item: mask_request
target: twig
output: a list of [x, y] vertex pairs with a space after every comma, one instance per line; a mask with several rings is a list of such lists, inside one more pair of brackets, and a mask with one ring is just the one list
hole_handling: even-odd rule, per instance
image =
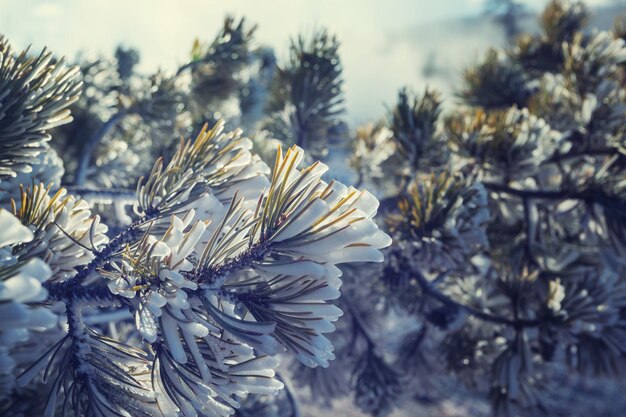
[[301, 412], [299, 407], [298, 402], [293, 395], [291, 387], [289, 383], [278, 373], [276, 373], [275, 376], [277, 380], [283, 383], [285, 392], [288, 400], [291, 406], [291, 417], [301, 417]]
[[[66, 281], [58, 283], [52, 282], [46, 282], [42, 285], [48, 290], [49, 298], [53, 300], [60, 300], [74, 294], [78, 288], [84, 288], [79, 284], [94, 271], [112, 258], [125, 244], [134, 239], [142, 232], [141, 226], [151, 218], [145, 217], [136, 221], [130, 225], [121, 232], [100, 250], [96, 256], [86, 265], [76, 269], [78, 274]], [[81, 295], [85, 296], [90, 295], [86, 293]]]
[[119, 198], [132, 200], [136, 200], [136, 191], [132, 189], [118, 188], [103, 188], [87, 187], [69, 186], [65, 187], [69, 193], [85, 198], [97, 198], [99, 197], [103, 199], [108, 198]]
[[425, 293], [441, 302], [445, 305], [454, 307], [466, 312], [466, 313], [482, 320], [498, 324], [502, 324], [510, 326], [514, 328], [525, 327], [535, 327], [539, 325], [539, 322], [535, 320], [515, 319], [510, 319], [493, 315], [456, 301], [450, 298], [431, 285], [431, 283], [424, 277], [420, 271], [416, 271], [415, 277]]
[[538, 190], [518, 189], [502, 184], [487, 182], [483, 182], [483, 184], [489, 191], [500, 192], [524, 198], [529, 198], [553, 200], [577, 199], [584, 200], [589, 198], [590, 194], [586, 192], [563, 190]]
[[356, 326], [359, 332], [363, 337], [367, 343], [370, 348], [376, 346], [373, 339], [367, 330], [365, 324], [358, 311], [353, 307], [349, 298], [347, 294], [343, 294], [342, 298], [353, 319], [353, 322]]
[[556, 162], [564, 160], [569, 159], [587, 156], [609, 156], [619, 154], [624, 155], [624, 151], [622, 149], [615, 147], [608, 147], [604, 148], [598, 148], [594, 149], [580, 150], [572, 151], [564, 153], [556, 153], [545, 162]]
[[104, 136], [124, 118], [129, 114], [129, 110], [122, 110], [114, 115], [97, 130], [93, 133], [84, 145], [79, 156], [79, 161], [75, 176], [74, 184], [78, 185], [84, 185], [87, 178], [87, 173], [92, 153]]
[[176, 73], [176, 77], [180, 76], [184, 71], [188, 69], [192, 69], [197, 66], [203, 64], [207, 64], [209, 63], [213, 60], [209, 58], [201, 58], [203, 59], [199, 59], [191, 61], [179, 67]]

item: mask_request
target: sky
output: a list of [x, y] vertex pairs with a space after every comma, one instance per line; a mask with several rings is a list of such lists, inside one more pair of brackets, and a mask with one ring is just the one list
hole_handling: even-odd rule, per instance
[[[32, 44], [36, 51], [46, 45], [57, 54], [73, 58], [79, 50], [93, 54], [112, 54], [117, 44], [138, 48], [141, 55], [140, 71], [151, 72], [159, 68], [171, 70], [186, 62], [192, 42], [197, 37], [205, 41], [211, 40], [219, 30], [225, 15], [243, 16], [258, 24], [257, 42], [274, 47], [279, 57], [284, 56], [291, 36], [324, 26], [337, 35], [342, 43], [341, 54], [343, 62], [347, 106], [350, 120], [357, 123], [383, 115], [384, 104], [392, 101], [398, 88], [405, 84], [421, 90], [420, 68], [433, 52], [441, 50], [445, 59], [458, 59], [460, 63], [472, 62], [493, 40], [493, 31], [487, 29], [478, 33], [450, 32], [445, 24], [457, 18], [479, 15], [483, 8], [483, 0], [180, 0], [0, 0], [0, 32], [7, 36], [14, 45], [21, 48]], [[427, 32], [417, 32], [421, 38], [406, 39], [414, 28], [429, 27]], [[546, 0], [529, 0], [525, 3], [536, 10], [543, 6]], [[600, 3], [604, 0], [591, 0], [591, 4]]]

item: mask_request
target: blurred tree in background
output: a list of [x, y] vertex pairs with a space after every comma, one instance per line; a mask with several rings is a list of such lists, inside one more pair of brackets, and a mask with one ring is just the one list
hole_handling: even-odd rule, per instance
[[507, 41], [514, 41], [516, 37], [520, 34], [522, 30], [519, 22], [522, 18], [527, 16], [529, 13], [523, 2], [515, 0], [488, 0], [485, 5], [485, 11], [487, 15], [493, 17], [493, 19], [503, 27]]
[[[528, 13], [522, 2], [491, 0], [485, 10], [503, 25], [509, 45], [488, 50], [482, 60], [464, 71], [456, 102], [446, 103], [434, 89], [402, 87], [386, 114], [351, 131], [345, 120], [340, 40], [324, 28], [292, 39], [285, 62], [277, 59], [272, 49], [255, 43], [255, 26], [243, 19], [227, 18], [214, 40], [194, 42], [188, 61], [173, 74], [160, 72], [147, 76], [135, 72], [139, 52], [118, 47], [114, 57], [77, 61], [78, 71], [50, 54], [18, 56], [3, 43], [0, 101], [6, 110], [0, 119], [0, 204], [36, 234], [4, 243], [7, 260], [0, 274], [6, 282], [33, 257], [47, 262], [50, 277], [42, 284], [50, 298], [15, 299], [41, 346], [21, 335], [2, 345], [6, 381], [0, 410], [7, 415], [28, 415], [32, 403], [60, 415], [114, 415], [113, 411], [93, 408], [107, 397], [118, 415], [174, 415], [289, 417], [306, 415], [307, 406], [327, 407], [344, 416], [347, 397], [364, 413], [377, 417], [418, 408], [430, 416], [454, 415], [512, 417], [621, 416], [626, 402], [624, 376], [626, 361], [626, 29], [622, 19], [609, 32], [586, 28], [590, 11], [581, 1], [551, 0], [539, 17], [540, 32], [523, 34], [518, 20]], [[169, 239], [174, 232], [184, 241], [202, 228], [217, 229], [204, 250], [184, 252], [196, 270], [159, 275], [156, 240], [176, 252]], [[336, 161], [344, 158], [356, 181], [355, 189], [330, 180], [320, 162], [296, 172], [299, 159]], [[83, 333], [74, 333], [77, 312], [57, 305], [89, 298]], [[160, 395], [170, 400], [165, 408], [146, 388], [146, 370], [160, 369]], [[287, 348], [276, 378], [265, 354], [278, 353], [277, 344]], [[75, 379], [49, 371], [65, 361], [66, 342], [75, 359], [67, 359]], [[94, 386], [79, 378], [87, 365], [103, 370]], [[178, 317], [152, 326], [141, 311]], [[182, 213], [192, 208], [214, 222], [196, 223]], [[65, 316], [70, 330], [52, 331], [54, 318]], [[112, 353], [118, 359], [103, 367], [98, 352]], [[37, 389], [53, 385], [53, 405]], [[297, 148], [275, 155], [279, 145], [303, 147], [306, 157]], [[154, 274], [165, 283], [157, 292], [149, 283]], [[77, 275], [87, 279], [78, 286], [67, 286]], [[17, 386], [20, 381], [33, 377], [42, 370], [31, 385]], [[14, 293], [0, 286], [0, 301]], [[210, 295], [198, 295], [193, 286], [200, 284]], [[129, 398], [133, 408], [120, 406], [120, 398]], [[54, 317], [42, 325], [46, 307]], [[93, 259], [107, 260], [96, 268]]]

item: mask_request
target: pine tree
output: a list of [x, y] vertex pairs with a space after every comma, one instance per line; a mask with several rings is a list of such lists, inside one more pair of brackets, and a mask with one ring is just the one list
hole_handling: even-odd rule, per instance
[[[340, 263], [382, 261], [381, 249], [390, 245], [390, 239], [372, 220], [379, 202], [369, 192], [322, 179], [329, 167], [319, 162], [303, 166], [304, 151], [296, 145], [277, 151], [272, 169], [252, 151], [253, 142], [238, 129], [228, 130], [223, 120], [211, 120], [190, 139], [171, 140], [177, 135], [192, 134], [195, 121], [208, 115], [199, 108], [211, 109], [214, 116], [251, 83], [240, 77], [244, 67], [258, 65], [251, 42], [254, 29], [228, 18], [223, 30], [207, 49], [195, 44], [191, 61], [173, 75], [159, 73], [145, 78], [132, 72], [138, 55], [118, 48], [115, 59], [84, 63], [68, 68], [64, 60], [54, 61], [48, 50], [30, 58], [28, 51], [13, 54], [7, 41], [2, 41], [0, 81], [2, 155], [0, 169], [2, 181], [0, 288], [1, 311], [6, 317], [0, 328], [1, 411], [3, 415], [146, 416], [199, 416], [260, 415], [264, 403], [270, 416], [282, 404], [297, 407], [291, 395], [272, 396], [285, 385], [276, 373], [280, 353], [289, 352], [307, 367], [326, 366], [334, 357], [332, 345], [326, 337], [343, 312], [332, 302], [340, 296]], [[71, 122], [69, 106], [79, 116], [80, 126], [49, 132], [53, 127]], [[56, 148], [70, 161], [67, 172]]]
[[[404, 408], [407, 400], [429, 405], [452, 401], [479, 415], [514, 416], [547, 416], [620, 415], [624, 403], [613, 395], [621, 389], [626, 345], [624, 329], [625, 271], [623, 262], [624, 208], [624, 69], [626, 46], [616, 31], [583, 31], [589, 13], [582, 3], [556, 0], [549, 3], [540, 18], [541, 34], [519, 36], [514, 44], [502, 50], [490, 49], [482, 62], [464, 72], [465, 84], [459, 93], [463, 103], [440, 114], [430, 89], [419, 95], [403, 88], [385, 123], [357, 131], [353, 165], [370, 188], [384, 194], [385, 227], [395, 242], [387, 251], [385, 263], [375, 268], [354, 268], [354, 284], [346, 277], [344, 304], [349, 296], [353, 321], [347, 330], [364, 356], [353, 364], [356, 404], [374, 416], [387, 415], [392, 408]], [[492, 412], [478, 411], [481, 399], [490, 402]], [[364, 306], [380, 306], [380, 313], [372, 314]], [[374, 281], [365, 289], [362, 284], [365, 276]], [[397, 322], [400, 330], [388, 331]]]
[[[586, 30], [590, 11], [579, 1], [551, 0], [539, 18], [539, 34], [511, 33], [508, 46], [487, 51], [483, 60], [463, 72], [457, 100], [449, 100], [430, 87], [402, 87], [386, 115], [350, 131], [345, 116], [340, 40], [325, 28], [292, 38], [285, 61], [277, 59], [272, 48], [255, 43], [256, 25], [228, 16], [212, 41], [195, 40], [187, 62], [172, 73], [137, 74], [138, 50], [119, 47], [113, 56], [69, 62], [50, 53], [14, 52], [3, 37], [0, 42], [0, 309], [0, 414], [14, 416], [180, 416], [299, 417], [308, 403], [331, 408], [347, 397], [366, 414], [378, 417], [419, 405], [438, 417], [452, 404], [471, 416], [621, 416], [626, 348], [626, 165], [624, 139], [626, 120], [626, 48], [622, 23], [612, 31]], [[324, 162], [330, 147], [347, 150], [356, 187], [335, 181]], [[496, 2], [517, 11], [518, 2]]]

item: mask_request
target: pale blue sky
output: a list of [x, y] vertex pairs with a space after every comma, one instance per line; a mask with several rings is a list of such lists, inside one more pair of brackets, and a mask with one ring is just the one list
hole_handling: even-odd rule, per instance
[[[0, 22], [3, 32], [16, 42], [41, 43], [43, 39], [57, 50], [61, 49], [70, 53], [81, 48], [106, 52], [114, 45], [121, 42], [147, 48], [154, 47], [154, 43], [170, 46], [188, 46], [190, 40], [197, 36], [211, 37], [216, 31], [222, 16], [228, 13], [245, 16], [259, 24], [258, 40], [273, 44], [284, 42], [287, 38], [300, 30], [319, 25], [326, 26], [337, 32], [374, 33], [387, 32], [418, 24], [473, 14], [480, 11], [481, 0], [386, 0], [382, 1], [364, 0], [269, 0], [265, 1], [241, 0], [0, 0]], [[171, 58], [171, 50], [161, 51]], [[161, 61], [163, 65], [169, 66], [169, 62]]]
[[[341, 38], [348, 109], [352, 120], [362, 121], [384, 112], [383, 102], [393, 100], [397, 88], [406, 84], [423, 89], [419, 70], [434, 48], [445, 49], [444, 54], [466, 62], [473, 60], [485, 47], [498, 41], [490, 32], [449, 34], [449, 19], [480, 14], [483, 0], [199, 0], [0, 0], [0, 29], [18, 48], [31, 44], [37, 50], [46, 45], [58, 54], [73, 57], [80, 49], [92, 53], [111, 54], [118, 43], [135, 47], [141, 51], [141, 71], [153, 71], [159, 67], [171, 70], [186, 61], [194, 37], [210, 41], [218, 30], [226, 13], [243, 16], [259, 25], [257, 41], [274, 47], [280, 57], [285, 50], [290, 36], [321, 26], [327, 27]], [[429, 28], [420, 38], [403, 41], [411, 31], [425, 25]], [[526, 3], [538, 10], [546, 0], [530, 0]], [[591, 5], [605, 1], [591, 0]], [[460, 37], [475, 39], [471, 43]]]

